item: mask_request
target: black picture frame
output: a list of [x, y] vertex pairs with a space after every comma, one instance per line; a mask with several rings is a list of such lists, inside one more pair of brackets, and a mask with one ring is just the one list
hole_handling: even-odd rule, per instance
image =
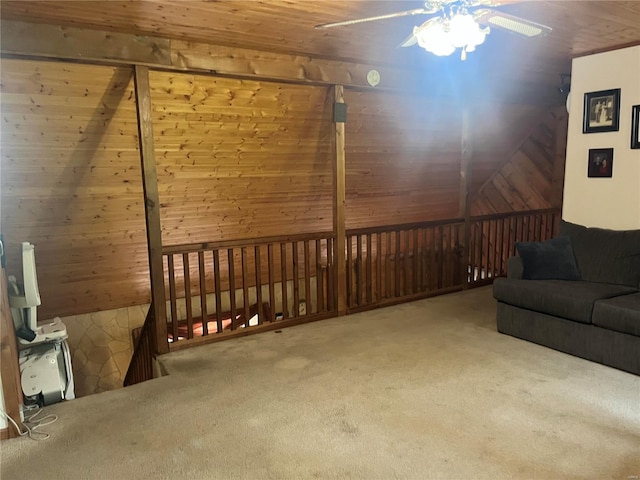
[[619, 131], [620, 104], [620, 89], [612, 89], [607, 90], [585, 93], [584, 98], [583, 129], [583, 133], [594, 133]]
[[631, 138], [631, 149], [640, 149], [640, 105], [634, 105], [632, 108], [632, 115]]
[[613, 160], [614, 148], [600, 148], [598, 149], [589, 149], [588, 162], [588, 178], [611, 178], [613, 174]]

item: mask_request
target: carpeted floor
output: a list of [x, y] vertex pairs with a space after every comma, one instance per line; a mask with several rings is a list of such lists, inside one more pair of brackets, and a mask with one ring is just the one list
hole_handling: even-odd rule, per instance
[[46, 429], [52, 437], [39, 443], [25, 438], [2, 442], [1, 479], [520, 479], [637, 479], [640, 474], [640, 377], [495, 333], [495, 304], [489, 287], [339, 318], [178, 352], [163, 358], [169, 376], [129, 388], [103, 393], [46, 408], [61, 418]]

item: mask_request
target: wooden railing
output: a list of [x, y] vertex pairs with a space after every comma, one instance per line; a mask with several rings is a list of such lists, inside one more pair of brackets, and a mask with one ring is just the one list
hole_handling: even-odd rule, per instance
[[494, 278], [507, 275], [506, 266], [508, 257], [515, 255], [515, 243], [523, 241], [543, 241], [551, 238], [557, 231], [560, 218], [560, 210], [555, 209], [517, 212], [476, 217], [471, 217], [468, 257], [468, 276], [467, 281], [470, 286], [481, 286], [492, 282]]
[[155, 320], [153, 312], [153, 308], [150, 307], [143, 325], [140, 329], [135, 329], [132, 333], [134, 342], [133, 356], [124, 380], [124, 386], [128, 386], [153, 379], [153, 356], [155, 352], [154, 344], [155, 334]]
[[226, 336], [235, 332], [245, 334], [247, 329], [263, 329], [274, 322], [303, 320], [308, 321], [322, 317], [334, 316], [336, 311], [334, 258], [334, 239], [331, 232], [236, 241], [225, 241], [163, 247], [168, 307], [167, 317], [171, 351], [191, 344], [212, 341], [212, 337]]
[[461, 246], [464, 236], [464, 220], [460, 219], [441, 221], [348, 230], [346, 234], [347, 240], [347, 308], [351, 312], [461, 289], [464, 280], [461, 274], [460, 261], [462, 253]]
[[[487, 284], [497, 277], [506, 275], [507, 258], [515, 254], [515, 241], [542, 241], [550, 238], [556, 233], [561, 211], [554, 209], [522, 212], [516, 212], [471, 218], [466, 227], [464, 219], [458, 219], [402, 225], [347, 230], [346, 266], [348, 312], [353, 312]], [[470, 237], [465, 241], [467, 227]]]
[[[331, 232], [239, 241], [227, 241], [163, 247], [169, 340], [171, 351], [225, 338], [336, 316], [338, 303], [335, 238]], [[355, 312], [488, 284], [496, 277], [506, 275], [507, 258], [515, 254], [515, 243], [519, 241], [544, 241], [556, 235], [561, 211], [550, 209], [473, 217], [467, 222], [459, 219], [347, 230], [346, 235], [346, 280], [347, 313]], [[154, 351], [155, 325], [151, 309], [136, 343], [133, 359], [125, 380], [125, 386], [153, 377], [152, 358]]]

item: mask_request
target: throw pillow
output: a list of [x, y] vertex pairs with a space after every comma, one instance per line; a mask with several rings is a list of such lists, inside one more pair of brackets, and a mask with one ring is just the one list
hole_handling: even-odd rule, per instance
[[570, 237], [565, 236], [561, 236], [542, 242], [516, 242], [515, 246], [518, 253], [522, 259], [523, 265], [523, 279], [540, 280], [552, 279], [563, 280], [580, 280], [581, 278], [575, 259]]

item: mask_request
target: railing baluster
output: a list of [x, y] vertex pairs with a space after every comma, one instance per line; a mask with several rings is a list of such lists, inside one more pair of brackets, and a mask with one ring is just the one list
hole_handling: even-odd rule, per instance
[[315, 242], [316, 262], [316, 284], [317, 306], [317, 312], [320, 313], [325, 311], [324, 292], [324, 280], [322, 260], [322, 240], [317, 239]]
[[192, 304], [190, 274], [189, 257], [189, 253], [183, 253], [183, 272], [184, 278], [185, 300], [185, 304], [187, 319], [187, 338], [189, 339], [193, 338], [193, 321]]
[[281, 265], [282, 305], [282, 311], [283, 319], [287, 319], [289, 317], [288, 306], [288, 294], [287, 275], [286, 252], [286, 243], [282, 242], [280, 245], [281, 257]]
[[499, 253], [498, 276], [504, 276], [504, 268], [505, 260], [504, 256], [505, 248], [505, 241], [504, 237], [505, 233], [505, 219], [501, 219], [499, 222]]
[[372, 240], [372, 234], [367, 234], [366, 237], [367, 246], [367, 250], [366, 277], [366, 303], [371, 305], [373, 294], [373, 288], [372, 267], [373, 263]]
[[179, 337], [178, 332], [177, 300], [176, 286], [175, 281], [175, 268], [173, 254], [167, 255], [168, 263], [168, 277], [169, 282], [171, 322], [172, 340], [174, 342], [178, 341]]
[[425, 229], [425, 233], [427, 241], [425, 243], [425, 247], [427, 250], [425, 261], [425, 282], [426, 290], [429, 291], [433, 290], [434, 288], [433, 282], [435, 278], [434, 271], [435, 260], [434, 241], [434, 227], [429, 227]]
[[386, 241], [385, 271], [385, 298], [393, 298], [394, 294], [392, 287], [392, 282], [394, 277], [393, 273], [392, 264], [392, 233], [387, 231], [385, 235]]
[[202, 322], [202, 335], [208, 335], [208, 324], [207, 301], [206, 281], [206, 277], [204, 257], [204, 252], [199, 250], [198, 255], [199, 283], [200, 287], [201, 320]]
[[256, 285], [255, 284], [256, 292], [256, 297], [258, 312], [258, 324], [263, 324], [265, 321], [262, 308], [263, 303], [262, 288], [261, 260], [261, 246], [257, 244], [254, 248], [255, 269]]
[[413, 273], [413, 293], [416, 293], [420, 291], [419, 284], [419, 270], [420, 272], [419, 263], [419, 229], [413, 229], [413, 259], [412, 263]]
[[382, 235], [379, 231], [376, 235], [376, 301], [380, 302], [383, 297], [382, 286], [382, 239]]
[[305, 315], [311, 314], [313, 310], [311, 299], [311, 277], [310, 254], [310, 248], [309, 241], [304, 241], [304, 260], [305, 282], [304, 281], [305, 289]]
[[441, 224], [438, 228], [438, 286], [438, 290], [443, 288], [443, 233], [443, 228]]
[[215, 249], [217, 250], [213, 250], [213, 258], [215, 290], [216, 313], [217, 333], [221, 333], [223, 331], [222, 312], [222, 291], [220, 271], [220, 267], [219, 250]]
[[354, 279], [355, 265], [353, 261], [352, 246], [353, 236], [346, 236], [346, 281], [347, 291], [346, 295], [348, 307], [352, 307], [355, 305], [355, 301], [354, 294], [355, 296]]
[[454, 285], [461, 285], [464, 281], [460, 274], [461, 272], [461, 267], [460, 263], [463, 261], [462, 254], [463, 250], [461, 245], [460, 232], [461, 225], [452, 226], [453, 230], [452, 253], [451, 255], [452, 259], [452, 266], [453, 272], [452, 276]]
[[298, 318], [300, 309], [299, 288], [299, 265], [298, 242], [292, 242], [292, 249], [293, 283], [293, 310], [294, 308], [293, 316]]
[[412, 290], [411, 279], [411, 248], [410, 243], [411, 237], [410, 230], [404, 230], [403, 233], [404, 244], [403, 245], [403, 264], [404, 272], [403, 279], [404, 283], [403, 294], [405, 296], [410, 294]]
[[231, 330], [235, 330], [237, 326], [236, 290], [235, 271], [235, 263], [234, 248], [232, 247], [227, 249], [229, 288], [231, 320]]
[[327, 298], [328, 310], [333, 311], [337, 308], [337, 299], [335, 290], [336, 274], [334, 267], [335, 259], [334, 257], [335, 253], [335, 237], [326, 238], [327, 252]]
[[363, 258], [362, 239], [361, 235], [356, 235], [357, 247], [357, 251], [356, 264], [357, 268], [356, 277], [356, 305], [362, 305], [363, 281]]
[[250, 309], [249, 288], [248, 283], [249, 285], [248, 259], [247, 258], [247, 247], [242, 247], [241, 252], [242, 277], [243, 299], [243, 310], [244, 324], [245, 328], [249, 327], [250, 317], [251, 319]]
[[267, 247], [268, 265], [268, 273], [269, 293], [270, 313], [271, 317], [267, 320], [272, 323], [275, 319], [275, 310], [276, 306], [275, 295], [275, 285], [274, 276], [275, 268], [274, 247], [273, 243], [269, 243]]
[[395, 264], [396, 274], [396, 297], [399, 297], [401, 294], [400, 285], [401, 285], [400, 281], [402, 272], [401, 248], [402, 249], [400, 242], [400, 230], [396, 230], [396, 260]]
[[421, 228], [422, 235], [421, 258], [420, 271], [421, 269], [421, 276], [420, 289], [422, 293], [428, 291], [428, 287], [427, 283], [428, 279], [428, 274], [427, 270], [428, 264], [428, 257], [427, 228]]

